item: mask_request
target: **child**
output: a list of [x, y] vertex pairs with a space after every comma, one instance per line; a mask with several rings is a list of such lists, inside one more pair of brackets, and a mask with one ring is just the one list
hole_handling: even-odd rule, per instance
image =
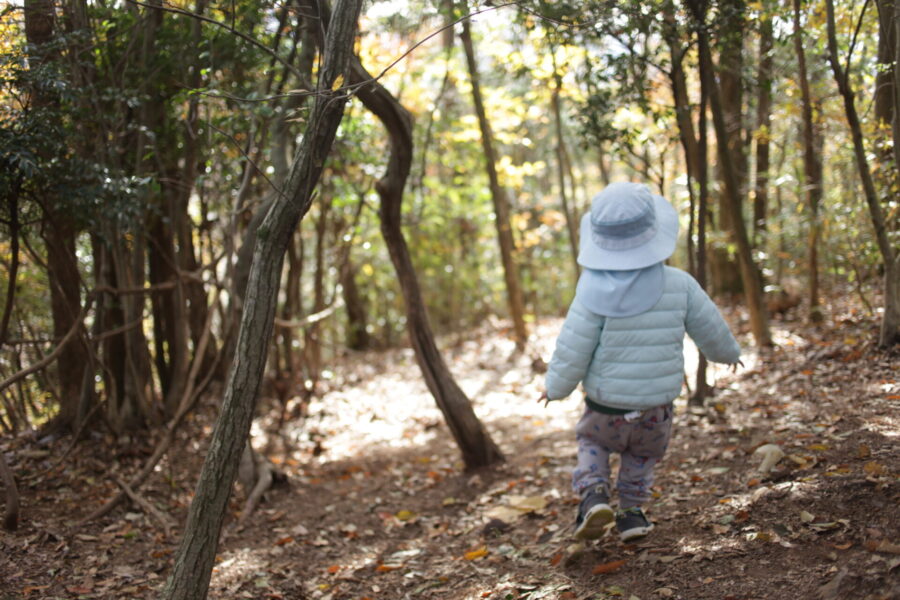
[[[710, 361], [738, 365], [741, 349], [712, 301], [689, 273], [662, 264], [674, 251], [678, 230], [677, 212], [664, 198], [652, 194], [644, 184], [613, 183], [593, 198], [591, 212], [582, 218], [578, 263], [584, 267], [546, 375], [546, 390], [540, 400], [548, 401], [565, 398], [583, 381], [586, 406], [576, 428], [577, 464], [573, 474], [573, 489], [582, 496], [576, 523], [575, 537], [596, 540], [613, 517], [623, 542], [645, 536], [653, 527], [640, 508], [649, 498], [653, 469], [666, 450], [671, 433], [674, 399], [680, 394], [683, 378], [683, 337], [686, 332]], [[610, 455], [613, 451], [621, 454], [617, 485], [620, 509], [614, 513], [610, 505]]]

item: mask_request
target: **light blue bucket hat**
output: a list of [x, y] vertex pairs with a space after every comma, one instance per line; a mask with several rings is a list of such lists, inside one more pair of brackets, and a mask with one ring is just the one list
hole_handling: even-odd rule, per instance
[[628, 270], [641, 269], [665, 260], [674, 253], [679, 227], [677, 211], [661, 196], [653, 194], [645, 184], [626, 182], [618, 182], [609, 185], [592, 199], [591, 211], [582, 218], [580, 229], [580, 247], [577, 262], [585, 268], [599, 270]]

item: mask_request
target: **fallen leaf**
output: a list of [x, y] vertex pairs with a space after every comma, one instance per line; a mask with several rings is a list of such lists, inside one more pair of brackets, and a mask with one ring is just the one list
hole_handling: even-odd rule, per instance
[[327, 568], [327, 572], [331, 574], [334, 574], [340, 571], [341, 567], [340, 565], [332, 565]]
[[402, 565], [379, 564], [375, 570], [378, 572], [390, 572], [402, 568]]
[[886, 467], [882, 464], [875, 461], [870, 461], [863, 466], [863, 470], [869, 475], [874, 476], [880, 476], [886, 474]]
[[395, 516], [398, 520], [403, 521], [408, 521], [412, 519], [416, 516], [412, 511], [403, 509], [396, 513]]
[[838, 598], [838, 592], [841, 583], [846, 576], [848, 572], [847, 568], [844, 566], [832, 580], [819, 588], [818, 593], [820, 600], [834, 600]]
[[564, 552], [559, 552], [557, 553], [551, 557], [550, 561], [550, 565], [553, 566], [557, 566], [562, 560], [564, 556]]
[[857, 458], [863, 459], [870, 457], [871, 453], [870, 447], [866, 444], [860, 444], [857, 449]]
[[661, 597], [668, 598], [673, 597], [675, 593], [672, 588], [664, 587], [659, 588], [655, 589], [653, 593]]
[[508, 503], [511, 507], [524, 512], [540, 511], [546, 507], [547, 501], [541, 496], [538, 495], [534, 496], [510, 496], [508, 499]]
[[506, 506], [497, 506], [485, 512], [485, 516], [493, 520], [497, 520], [509, 523], [517, 519], [525, 513], [519, 510]]
[[290, 543], [294, 541], [294, 538], [291, 536], [286, 536], [277, 540], [275, 543], [276, 546], [282, 546]]
[[845, 542], [847, 543], [838, 544], [836, 543], [830, 544], [832, 547], [838, 550], [846, 550], [853, 546], [853, 542]]
[[70, 586], [66, 587], [67, 591], [74, 594], [88, 594], [92, 593], [93, 589], [92, 587], [88, 587], [81, 585], [83, 586]]
[[[896, 544], [883, 539], [874, 544], [874, 549], [871, 549], [871, 551], [876, 552], [881, 552], [900, 555], [900, 544]], [[871, 540], [866, 543], [866, 547], [869, 548], [869, 543], [875, 540]]]
[[486, 547], [483, 546], [477, 549], [464, 553], [464, 559], [470, 561], [482, 558], [489, 553]]
[[801, 522], [806, 523], [810, 523], [814, 520], [815, 516], [810, 513], [804, 510], [805, 511], [801, 511], [799, 515]]
[[592, 574], [606, 574], [615, 572], [619, 570], [627, 561], [627, 559], [623, 559], [621, 560], [613, 561], [606, 563], [600, 564], [596, 566], [592, 569]]
[[829, 448], [829, 446], [825, 444], [813, 444], [809, 446], [808, 445], [808, 449], [815, 451], [827, 451]]

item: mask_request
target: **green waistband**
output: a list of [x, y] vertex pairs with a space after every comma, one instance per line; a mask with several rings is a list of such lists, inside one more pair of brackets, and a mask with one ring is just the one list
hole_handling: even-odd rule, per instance
[[593, 411], [605, 414], [616, 415], [623, 415], [634, 411], [631, 409], [621, 409], [605, 406], [597, 403], [588, 398], [585, 398], [586, 405]]

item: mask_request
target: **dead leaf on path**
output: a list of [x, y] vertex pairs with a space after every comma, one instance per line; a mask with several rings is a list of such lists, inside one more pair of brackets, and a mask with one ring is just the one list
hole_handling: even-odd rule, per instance
[[409, 510], [404, 509], [397, 512], [394, 516], [399, 520], [404, 522], [415, 518], [415, 513]]
[[834, 548], [838, 550], [846, 550], [853, 546], [853, 542], [847, 542], [839, 544], [835, 543], [828, 544], [830, 545]]
[[483, 546], [477, 549], [464, 553], [464, 559], [471, 561], [485, 557], [489, 553], [486, 547]]
[[485, 512], [485, 516], [492, 520], [498, 520], [507, 523], [514, 521], [525, 513], [519, 510], [506, 506], [497, 506]]
[[893, 554], [900, 554], [900, 544], [896, 544], [883, 539], [881, 540], [870, 540], [865, 541], [864, 545], [866, 549], [872, 552], [881, 552]]
[[605, 574], [612, 573], [617, 571], [627, 563], [627, 559], [623, 559], [621, 560], [613, 561], [606, 563], [600, 564], [596, 566], [592, 569], [592, 574]]
[[871, 451], [870, 447], [866, 444], [859, 444], [857, 451], [857, 457], [861, 459], [867, 458], [871, 456]]
[[402, 565], [384, 564], [380, 564], [374, 569], [378, 572], [390, 572], [402, 568]]
[[804, 510], [805, 511], [801, 511], [799, 515], [801, 522], [806, 523], [812, 523], [815, 517], [810, 513]]
[[275, 543], [276, 546], [283, 546], [290, 543], [294, 541], [294, 538], [291, 536], [284, 536], [286, 537], [279, 538]]
[[875, 461], [870, 461], [863, 466], [863, 470], [869, 475], [874, 476], [880, 476], [886, 474], [887, 469], [884, 465]]
[[655, 589], [653, 593], [661, 597], [665, 598], [669, 598], [673, 597], [675, 593], [672, 588], [663, 587]]
[[807, 448], [810, 450], [816, 451], [820, 452], [829, 450], [829, 446], [825, 444], [812, 444]]
[[550, 565], [555, 567], [556, 566], [561, 562], [565, 554], [564, 552], [558, 552], [552, 556], [550, 560]]
[[508, 502], [509, 506], [520, 511], [527, 512], [539, 511], [544, 509], [546, 507], [547, 503], [546, 499], [541, 496], [538, 495], [534, 496], [508, 496]]
[[820, 600], [835, 600], [839, 597], [838, 594], [839, 588], [841, 583], [846, 576], [848, 572], [846, 567], [843, 567], [832, 580], [819, 588], [818, 593]]

